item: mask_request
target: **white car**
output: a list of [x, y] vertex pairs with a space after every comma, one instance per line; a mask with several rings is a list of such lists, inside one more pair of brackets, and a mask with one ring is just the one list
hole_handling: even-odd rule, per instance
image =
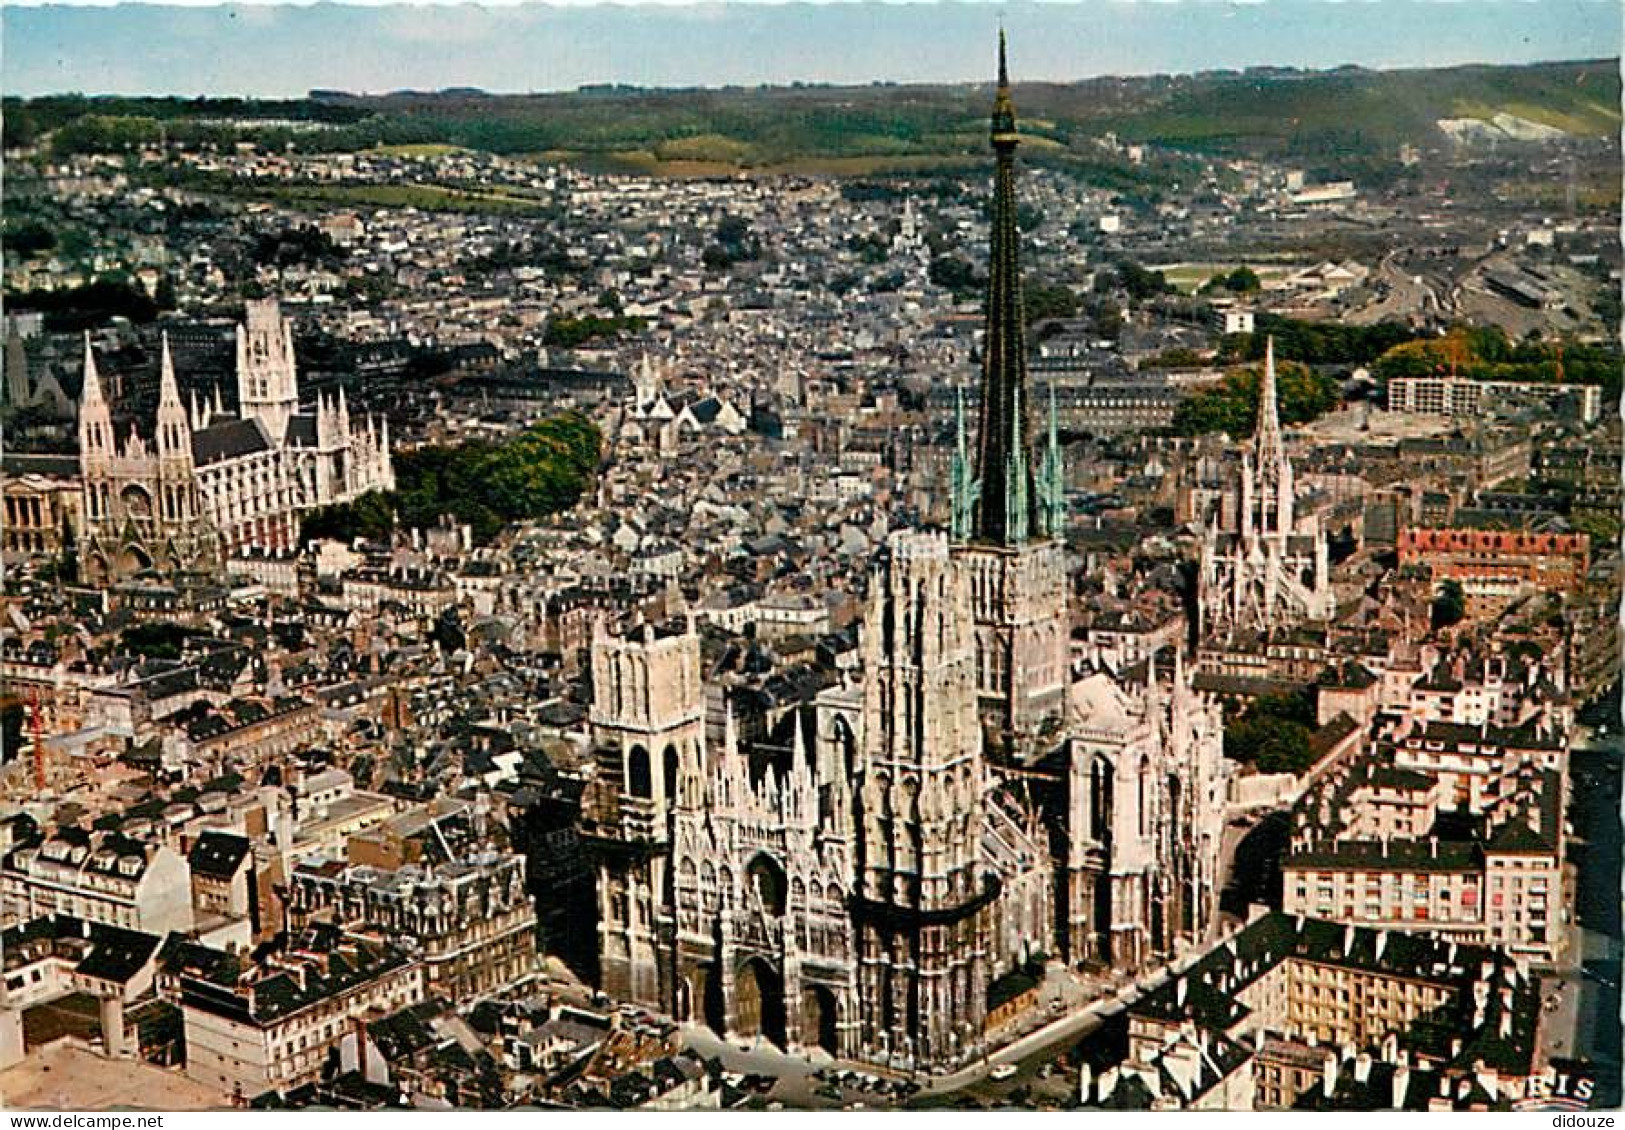
[[995, 1081], [1004, 1081], [1014, 1076], [1018, 1072], [1018, 1067], [1013, 1064], [1000, 1064], [992, 1068], [988, 1076]]

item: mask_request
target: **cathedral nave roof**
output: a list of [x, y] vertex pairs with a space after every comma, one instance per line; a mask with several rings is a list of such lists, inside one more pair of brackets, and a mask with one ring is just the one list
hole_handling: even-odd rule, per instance
[[271, 440], [258, 420], [226, 419], [192, 433], [192, 454], [194, 463], [199, 467], [272, 450]]

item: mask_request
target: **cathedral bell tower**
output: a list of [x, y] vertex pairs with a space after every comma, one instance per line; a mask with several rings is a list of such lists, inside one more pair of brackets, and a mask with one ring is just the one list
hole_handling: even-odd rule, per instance
[[273, 442], [280, 442], [286, 437], [288, 420], [299, 411], [295, 359], [290, 326], [282, 316], [276, 300], [249, 300], [245, 307], [245, 322], [236, 329], [238, 387], [241, 418], [259, 420]]
[[699, 639], [691, 623], [679, 631], [643, 625], [622, 636], [613, 636], [599, 623], [591, 645], [592, 701], [590, 718], [597, 772], [583, 799], [582, 837], [597, 849], [601, 986], [614, 997], [671, 1012], [673, 1001], [672, 966], [661, 957], [673, 952], [672, 894], [670, 864], [675, 812], [700, 805], [703, 775], [705, 714]]
[[195, 470], [191, 446], [191, 430], [187, 412], [180, 398], [167, 333], [161, 337], [160, 390], [156, 421], [156, 445], [159, 463], [159, 516], [166, 528], [186, 528], [196, 521], [199, 512]]
[[986, 907], [997, 894], [997, 880], [980, 865], [984, 813], [982, 741], [974, 700], [974, 653], [965, 578], [952, 560], [947, 539], [939, 533], [901, 531], [891, 536], [870, 582], [870, 601], [861, 637], [865, 668], [862, 782], [856, 805], [858, 891], [852, 907], [858, 932], [860, 1039], [871, 1057], [907, 1068], [957, 1062], [982, 1038], [989, 968]]
[[996, 158], [977, 442], [973, 461], [965, 449], [963, 409], [958, 410], [958, 443], [953, 462], [952, 530], [956, 557], [968, 576], [974, 620], [978, 699], [984, 724], [999, 758], [1017, 758], [1046, 719], [1060, 715], [1068, 673], [1067, 577], [1064, 544], [1066, 517], [1065, 484], [1051, 389], [1048, 449], [1036, 465], [1031, 452], [1024, 306], [1016, 219], [1015, 154], [1018, 141], [1002, 31], [999, 43], [999, 77], [989, 134]]

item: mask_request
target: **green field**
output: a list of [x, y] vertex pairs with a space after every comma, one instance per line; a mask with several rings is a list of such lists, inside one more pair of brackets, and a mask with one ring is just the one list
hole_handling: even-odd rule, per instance
[[436, 143], [416, 143], [391, 145], [381, 144], [374, 147], [371, 152], [387, 155], [406, 157], [441, 157], [467, 151], [460, 146]]
[[1246, 266], [1255, 272], [1265, 286], [1290, 274], [1295, 268], [1282, 265], [1261, 264], [1251, 261], [1245, 263], [1235, 262], [1178, 263], [1152, 268], [1162, 272], [1168, 283], [1183, 292], [1193, 293], [1217, 274], [1227, 274], [1242, 266]]

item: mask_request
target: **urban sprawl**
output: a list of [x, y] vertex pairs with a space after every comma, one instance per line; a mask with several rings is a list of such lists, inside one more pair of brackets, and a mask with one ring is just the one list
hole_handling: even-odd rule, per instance
[[[323, 155], [249, 145], [58, 153], [44, 140], [8, 153], [5, 275], [0, 830], [0, 1090], [18, 1106], [699, 1109], [987, 1108], [1489, 1110], [1617, 1102], [1620, 422], [1617, 215], [1573, 190], [1576, 163], [1619, 160], [1617, 147], [1526, 123], [1442, 123], [1439, 142], [1397, 154], [1400, 177], [1368, 185], [1266, 160], [1205, 158], [1156, 205], [1080, 181], [1025, 145], [1001, 46], [984, 165], [975, 175], [647, 177], [427, 145]], [[1168, 155], [1106, 135], [1099, 159], [1143, 167]], [[1556, 192], [1501, 195], [1506, 177]]]

